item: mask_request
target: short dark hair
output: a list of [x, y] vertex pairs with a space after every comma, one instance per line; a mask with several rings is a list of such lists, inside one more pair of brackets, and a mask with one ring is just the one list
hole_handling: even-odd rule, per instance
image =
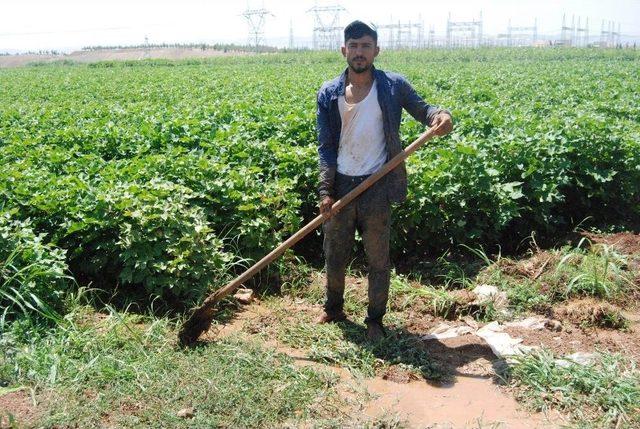
[[374, 26], [363, 22], [358, 20], [355, 20], [346, 26], [344, 30], [344, 40], [345, 44], [349, 39], [358, 39], [362, 37], [367, 35], [373, 38], [375, 43], [377, 44], [378, 36], [377, 32]]

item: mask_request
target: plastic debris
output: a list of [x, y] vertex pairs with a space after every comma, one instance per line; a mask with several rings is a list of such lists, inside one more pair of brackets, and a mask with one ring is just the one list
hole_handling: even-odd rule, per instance
[[498, 322], [491, 322], [476, 332], [476, 335], [482, 338], [490, 347], [495, 355], [499, 358], [504, 358], [516, 355], [521, 355], [535, 349], [535, 347], [527, 346], [521, 344], [523, 340], [522, 338], [513, 338], [507, 333], [503, 332], [504, 326], [499, 324]]
[[442, 323], [433, 331], [429, 334], [420, 337], [424, 340], [444, 339], [457, 337], [462, 335], [471, 334], [475, 332], [475, 328], [468, 326], [451, 326], [445, 323]]
[[[534, 316], [522, 320], [501, 324], [497, 321], [491, 322], [479, 329], [476, 321], [470, 318], [462, 318], [467, 325], [453, 326], [443, 322], [430, 333], [421, 337], [422, 340], [441, 340], [471, 334], [482, 338], [489, 346], [496, 357], [505, 360], [507, 364], [514, 361], [508, 358], [528, 353], [540, 347], [523, 345], [523, 339], [511, 337], [503, 328], [508, 327], [516, 327], [534, 330], [548, 329], [553, 330], [561, 330], [562, 326], [559, 321], [539, 316]], [[578, 352], [555, 360], [557, 365], [565, 367], [574, 364], [586, 365], [594, 362], [596, 354], [592, 353]], [[556, 329], [558, 324], [561, 329]]]
[[510, 327], [514, 327], [526, 329], [537, 330], [543, 330], [550, 319], [546, 318], [542, 316], [534, 316], [517, 321], [505, 323], [505, 326]]

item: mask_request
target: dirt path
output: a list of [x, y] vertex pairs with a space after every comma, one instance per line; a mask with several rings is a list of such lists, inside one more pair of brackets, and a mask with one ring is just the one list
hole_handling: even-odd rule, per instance
[[[274, 339], [266, 340], [265, 346], [271, 347], [293, 358], [297, 365], [315, 367], [322, 370], [329, 370], [341, 378], [337, 390], [343, 395], [352, 395], [352, 391], [365, 390], [369, 399], [352, 403], [351, 410], [344, 410], [346, 414], [365, 416], [373, 420], [395, 415], [411, 428], [431, 428], [435, 429], [492, 427], [497, 428], [552, 428], [557, 426], [540, 413], [534, 414], [525, 411], [509, 393], [497, 384], [493, 367], [497, 360], [486, 345], [481, 344], [482, 340], [474, 336], [465, 336], [432, 342], [431, 349], [436, 359], [447, 359], [456, 376], [448, 384], [435, 384], [422, 380], [403, 378], [403, 374], [386, 373], [372, 378], [356, 378], [345, 368], [323, 364], [309, 359], [305, 350], [296, 349], [280, 344]], [[258, 319], [268, 319], [272, 310], [255, 301], [236, 315], [235, 319], [224, 325], [212, 328], [202, 339], [209, 341], [241, 334], [244, 327]], [[320, 311], [302, 304], [298, 311]], [[553, 420], [558, 421], [559, 416], [555, 415]]]
[[252, 53], [231, 51], [226, 52], [221, 50], [193, 48], [176, 48], [169, 47], [165, 48], [152, 48], [147, 50], [138, 48], [109, 49], [90, 51], [75, 51], [71, 53], [62, 55], [36, 54], [26, 54], [6, 55], [0, 56], [0, 68], [9, 68], [27, 66], [33, 63], [44, 63], [68, 60], [81, 63], [90, 63], [102, 61], [125, 61], [149, 59], [166, 59], [170, 60], [199, 59], [229, 56], [241, 56], [250, 55]]

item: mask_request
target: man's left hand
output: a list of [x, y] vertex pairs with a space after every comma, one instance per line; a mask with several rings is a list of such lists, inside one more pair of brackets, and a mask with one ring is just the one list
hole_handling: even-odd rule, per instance
[[451, 132], [453, 128], [452, 118], [449, 114], [445, 113], [438, 113], [434, 118], [431, 126], [434, 130], [436, 136], [443, 136]]

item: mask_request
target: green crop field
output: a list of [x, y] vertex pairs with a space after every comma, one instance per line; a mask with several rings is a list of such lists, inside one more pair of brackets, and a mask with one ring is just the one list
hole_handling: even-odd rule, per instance
[[[232, 264], [262, 256], [316, 212], [316, 186], [315, 93], [323, 81], [341, 72], [344, 63], [336, 54], [274, 55], [193, 63], [100, 63], [93, 66], [51, 66], [1, 71], [0, 103], [0, 187], [4, 249], [8, 251], [32, 231], [44, 253], [70, 267], [80, 283], [137, 284], [151, 294], [189, 299], [199, 296], [210, 284], [218, 284]], [[592, 225], [622, 225], [636, 222], [640, 213], [640, 56], [634, 52], [598, 51], [489, 51], [385, 54], [378, 65], [405, 74], [428, 102], [450, 108], [456, 121], [453, 135], [432, 143], [409, 161], [410, 199], [395, 211], [394, 254], [442, 250], [456, 243], [513, 245], [534, 231], [544, 235], [567, 231], [584, 221]], [[406, 115], [401, 135], [408, 143], [421, 132], [421, 125]]]
[[[335, 53], [284, 53], [190, 61], [105, 62], [87, 65], [59, 64], [0, 70], [0, 329], [7, 330], [28, 316], [58, 324], [80, 286], [127, 298], [125, 303], [150, 302], [163, 308], [186, 309], [267, 252], [317, 214], [317, 148], [315, 128], [315, 97], [320, 84], [342, 72], [345, 60]], [[578, 227], [614, 231], [637, 229], [640, 222], [640, 52], [631, 50], [553, 49], [486, 49], [472, 50], [381, 53], [376, 66], [404, 74], [428, 102], [451, 110], [455, 129], [448, 137], [433, 140], [408, 160], [409, 200], [394, 209], [392, 248], [394, 261], [437, 256], [462, 245], [513, 252], [530, 235], [550, 243]], [[24, 375], [24, 362], [0, 361], [0, 384], [46, 383], [47, 375]], [[250, 422], [221, 416], [220, 425], [271, 426], [293, 412], [284, 408]], [[405, 112], [400, 134], [407, 145], [424, 129]], [[321, 247], [317, 234], [302, 243], [295, 252], [302, 255], [320, 255]], [[296, 386], [302, 376], [288, 366], [281, 379]], [[235, 344], [228, 343], [215, 349], [221, 360], [227, 362]], [[270, 269], [289, 273], [297, 268], [290, 258]], [[318, 391], [324, 381], [313, 375], [311, 388]], [[153, 335], [168, 330], [163, 324]]]

